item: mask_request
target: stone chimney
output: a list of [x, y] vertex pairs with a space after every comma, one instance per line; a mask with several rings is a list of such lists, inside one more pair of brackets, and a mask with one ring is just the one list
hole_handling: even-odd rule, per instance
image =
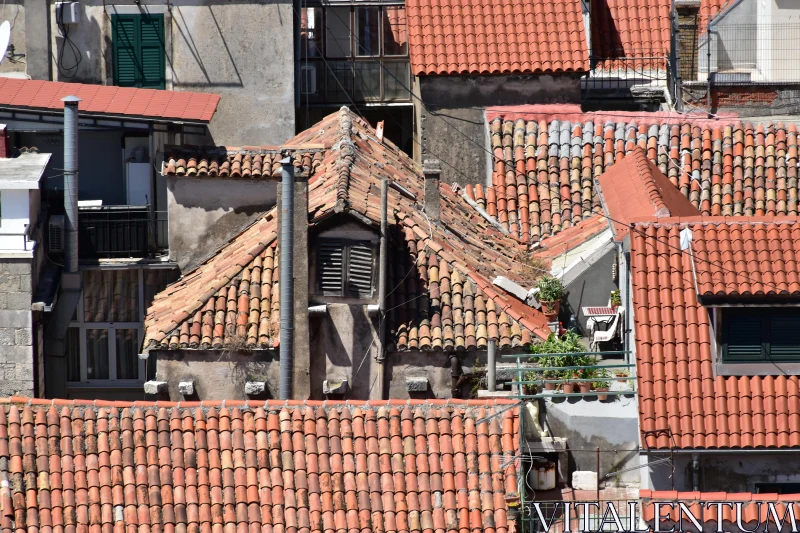
[[438, 223], [440, 216], [440, 183], [441, 169], [439, 160], [426, 160], [423, 162], [424, 184], [424, 211], [430, 219], [432, 223]]

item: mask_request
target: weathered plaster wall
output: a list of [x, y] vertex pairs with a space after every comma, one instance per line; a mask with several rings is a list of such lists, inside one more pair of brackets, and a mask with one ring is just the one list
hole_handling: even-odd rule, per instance
[[[279, 362], [277, 353], [266, 351], [238, 352], [210, 352], [185, 350], [172, 352], [164, 351], [150, 352], [151, 361], [156, 360], [156, 380], [168, 382], [169, 399], [173, 401], [198, 400], [249, 399], [245, 392], [245, 384], [251, 381], [266, 382], [267, 386], [265, 394], [257, 398], [277, 398], [279, 394]], [[178, 389], [180, 381], [194, 381], [195, 394], [190, 397], [183, 396]]]
[[558, 76], [420, 76], [415, 86], [427, 109], [417, 106], [418, 137], [422, 146], [419, 154], [422, 162], [426, 159], [440, 159], [442, 163], [442, 181], [448, 183], [457, 182], [461, 183], [486, 184], [491, 174], [487, 160], [489, 147], [484, 110], [486, 106], [531, 104], [538, 103], [580, 103], [580, 82], [577, 76], [562, 75]]
[[129, 3], [117, 5], [99, 0], [87, 0], [80, 2], [81, 23], [69, 26], [69, 40], [79, 49], [80, 63], [69, 45], [59, 61], [65, 40], [55, 23], [55, 0], [49, 0], [50, 31], [48, 38], [53, 80], [113, 85], [113, 51], [111, 17], [112, 13], [135, 13], [139, 11], [165, 15], [166, 89], [219, 93], [223, 97], [209, 128], [216, 144], [234, 146], [279, 144], [295, 135], [294, 114], [294, 68], [292, 3], [287, 0], [259, 0], [229, 3], [216, 0], [179, 0], [166, 4], [143, 4], [139, 9]]
[[[727, 492], [756, 492], [756, 484], [767, 483], [800, 483], [800, 463], [791, 459], [794, 455], [778, 454], [758, 454], [745, 452], [740, 454], [699, 454], [700, 468], [699, 490], [706, 492], [722, 491]], [[672, 468], [668, 462], [643, 469], [644, 483], [649, 483], [654, 490], [673, 490], [670, 478]], [[675, 455], [675, 491], [692, 491], [692, 454]], [[650, 461], [669, 456], [668, 455], [650, 455]]]
[[170, 258], [176, 261], [183, 272], [196, 265], [239, 232], [262, 213], [276, 204], [276, 183], [259, 180], [187, 178], [167, 178], [167, 192], [170, 233], [169, 238]]
[[[387, 357], [387, 377], [389, 398], [398, 399], [451, 398], [452, 382], [449, 356], [439, 351], [429, 352], [398, 352], [390, 353]], [[471, 373], [479, 357], [485, 365], [486, 357], [485, 352], [467, 352], [458, 355], [462, 373]], [[406, 388], [406, 377], [424, 377], [428, 378], [429, 386], [427, 392], [409, 392]], [[464, 384], [463, 394], [469, 394], [469, 384]]]
[[568, 271], [565, 276], [566, 293], [566, 301], [561, 318], [567, 321], [570, 314], [575, 315], [581, 332], [588, 336], [587, 319], [581, 312], [583, 306], [604, 306], [608, 303], [611, 291], [618, 289], [617, 284], [612, 278], [612, 269], [617, 257], [617, 249], [612, 249], [596, 259], [591, 266], [578, 276], [571, 276]]
[[31, 259], [0, 258], [0, 396], [20, 395], [32, 397], [34, 393], [34, 361], [32, 315], [31, 310], [32, 279], [31, 272]]
[[639, 465], [639, 454], [637, 450], [639, 441], [638, 410], [636, 396], [630, 396], [617, 396], [614, 401], [600, 402], [595, 399], [571, 399], [557, 401], [547, 400], [545, 406], [546, 420], [553, 437], [567, 437], [570, 450], [570, 471], [581, 470], [597, 471], [597, 448], [601, 448], [600, 459], [600, 472], [601, 484], [608, 486], [638, 486], [641, 474], [635, 470], [603, 479], [606, 474]]
[[[7, 2], [0, 9], [0, 22], [8, 21], [11, 27], [11, 31], [9, 45], [9, 51], [13, 45], [15, 54], [27, 54], [26, 37], [26, 8], [28, 3], [23, 0], [12, 0]], [[25, 74], [26, 70], [26, 62], [27, 58], [21, 58], [21, 60], [14, 61], [4, 58], [0, 65], [0, 74], [7, 75], [11, 73]]]

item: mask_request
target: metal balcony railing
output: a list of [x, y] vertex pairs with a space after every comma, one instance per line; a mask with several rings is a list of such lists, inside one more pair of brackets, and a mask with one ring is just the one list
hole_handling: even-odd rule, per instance
[[104, 206], [100, 207], [80, 207], [78, 218], [79, 255], [81, 259], [134, 258], [150, 258], [166, 254], [168, 250], [168, 234], [167, 217], [165, 212], [154, 212], [147, 206]]

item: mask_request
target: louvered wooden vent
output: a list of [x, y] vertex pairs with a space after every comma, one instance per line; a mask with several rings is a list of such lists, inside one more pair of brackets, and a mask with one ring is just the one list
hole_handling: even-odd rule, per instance
[[364, 299], [371, 299], [374, 295], [374, 245], [368, 241], [357, 241], [344, 239], [326, 238], [318, 240], [319, 266], [318, 271], [319, 287], [323, 295], [349, 297]]

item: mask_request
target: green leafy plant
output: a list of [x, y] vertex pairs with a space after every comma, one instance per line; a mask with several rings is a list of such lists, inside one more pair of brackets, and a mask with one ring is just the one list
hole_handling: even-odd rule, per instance
[[537, 283], [537, 287], [539, 290], [537, 297], [540, 302], [556, 302], [561, 300], [564, 295], [564, 287], [561, 281], [557, 278], [550, 276], [542, 276]]
[[610, 292], [610, 301], [611, 305], [621, 305], [621, 297], [620, 290], [614, 290]]
[[[532, 362], [537, 362], [540, 367], [551, 368], [595, 365], [598, 358], [580, 354], [586, 350], [579, 335], [573, 331], [569, 331], [560, 338], [552, 334], [543, 342], [531, 347], [531, 353], [546, 356], [533, 358]], [[589, 379], [592, 375], [593, 369], [579, 369], [565, 368], [561, 370], [547, 370], [542, 373], [543, 379], [565, 379], [574, 380]]]

